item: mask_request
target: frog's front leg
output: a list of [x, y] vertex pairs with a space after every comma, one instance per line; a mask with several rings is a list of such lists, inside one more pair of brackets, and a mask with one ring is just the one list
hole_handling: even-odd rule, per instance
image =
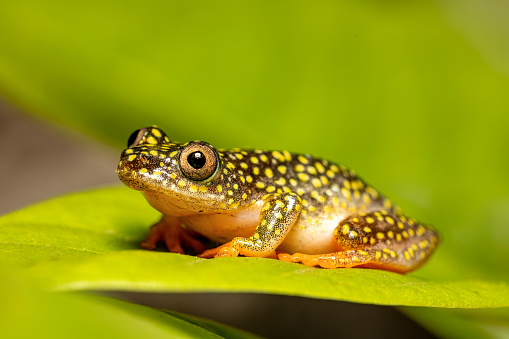
[[239, 237], [235, 238], [230, 242], [216, 248], [205, 251], [205, 252], [198, 256], [204, 258], [219, 257], [234, 257], [240, 255], [246, 256], [267, 257], [275, 257], [275, 250], [283, 241], [293, 226], [297, 222], [302, 206], [300, 197], [293, 193], [277, 193], [264, 196], [264, 202], [260, 216], [259, 223], [253, 235], [248, 238]]
[[165, 243], [170, 252], [184, 254], [183, 246], [191, 248], [197, 253], [201, 253], [206, 248], [204, 244], [196, 238], [200, 236], [199, 234], [193, 231], [183, 228], [179, 219], [175, 217], [164, 215], [159, 222], [158, 222], [151, 227], [145, 240], [141, 243], [141, 247], [148, 250], [155, 250], [157, 243], [161, 241]]

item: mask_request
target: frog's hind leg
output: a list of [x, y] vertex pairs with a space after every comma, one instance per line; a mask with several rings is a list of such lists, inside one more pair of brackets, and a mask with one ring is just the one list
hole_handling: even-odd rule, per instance
[[374, 257], [374, 253], [370, 253], [369, 251], [357, 250], [353, 250], [349, 251], [346, 251], [323, 254], [313, 255], [298, 253], [292, 255], [285, 253], [278, 253], [277, 255], [279, 260], [290, 262], [301, 263], [307, 266], [318, 266], [330, 269], [343, 267], [346, 268], [357, 266], [369, 263]]
[[357, 267], [375, 268], [404, 273], [411, 271], [419, 267], [429, 258], [439, 241], [439, 236], [433, 228], [418, 223], [414, 220], [392, 212], [382, 211], [350, 216], [341, 221], [334, 231], [334, 236], [342, 251], [326, 254], [311, 255], [298, 253], [291, 255], [281, 253], [277, 256], [282, 260], [292, 262], [300, 262], [309, 266], [319, 266], [324, 268]]

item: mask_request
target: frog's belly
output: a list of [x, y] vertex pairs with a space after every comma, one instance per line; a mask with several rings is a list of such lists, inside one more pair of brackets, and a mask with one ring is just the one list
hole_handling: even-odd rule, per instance
[[312, 254], [322, 254], [336, 252], [340, 250], [340, 249], [334, 237], [334, 231], [341, 219], [342, 218], [335, 218], [331, 220], [322, 220], [317, 224], [298, 224], [294, 226], [283, 242], [278, 248], [278, 251], [282, 251], [291, 254], [297, 253]]
[[[261, 204], [257, 204], [243, 211], [229, 212], [205, 215], [197, 215], [182, 217], [181, 220], [186, 227], [200, 233], [212, 241], [220, 243], [225, 243], [236, 237], [249, 237], [254, 234], [255, 229], [258, 224], [261, 210]], [[277, 250], [292, 254], [296, 253], [315, 254], [330, 253], [338, 251], [339, 247], [334, 238], [334, 230], [343, 217], [322, 220], [317, 224], [300, 221], [295, 225]]]

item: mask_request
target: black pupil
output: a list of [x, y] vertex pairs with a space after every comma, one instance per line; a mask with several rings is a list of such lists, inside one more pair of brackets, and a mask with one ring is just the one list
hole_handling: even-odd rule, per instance
[[137, 129], [139, 130], [134, 131], [130, 136], [128, 140], [127, 148], [128, 146], [128, 148], [132, 146], [136, 140], [139, 133], [141, 129]]
[[206, 161], [206, 159], [203, 153], [197, 151], [190, 154], [189, 155], [187, 159], [188, 163], [195, 169], [199, 169], [203, 167], [205, 165]]

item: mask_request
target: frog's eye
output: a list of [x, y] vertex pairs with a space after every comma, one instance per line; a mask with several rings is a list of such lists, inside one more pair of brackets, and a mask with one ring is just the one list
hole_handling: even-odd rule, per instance
[[194, 181], [205, 181], [208, 179], [212, 179], [217, 172], [219, 162], [217, 152], [208, 144], [201, 142], [192, 142], [182, 150], [179, 159], [180, 168], [184, 176]]
[[170, 140], [164, 132], [156, 126], [153, 126], [144, 128], [135, 131], [131, 134], [128, 140], [128, 148], [135, 147], [143, 144], [152, 145], [158, 145], [170, 142]]

